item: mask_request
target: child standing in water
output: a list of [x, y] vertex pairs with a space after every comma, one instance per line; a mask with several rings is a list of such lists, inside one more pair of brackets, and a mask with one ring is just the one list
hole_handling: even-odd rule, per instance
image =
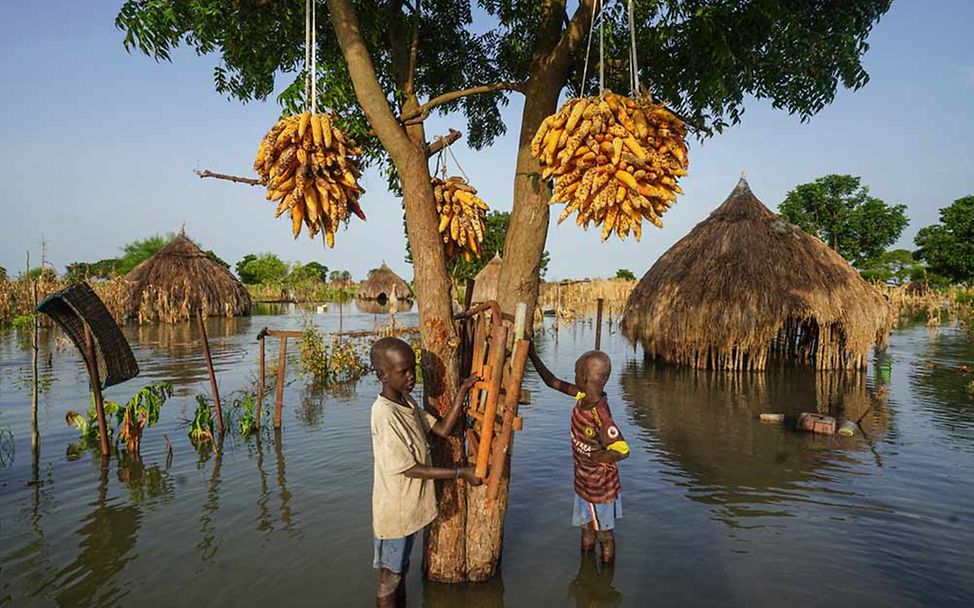
[[602, 351], [587, 351], [575, 362], [575, 383], [569, 383], [554, 376], [537, 355], [532, 344], [529, 353], [532, 363], [546, 385], [576, 399], [571, 416], [571, 438], [574, 469], [574, 487], [575, 493], [573, 525], [581, 528], [581, 547], [583, 551], [593, 551], [598, 540], [603, 563], [613, 563], [615, 556], [614, 535], [615, 519], [622, 517], [621, 486], [616, 463], [629, 455], [629, 447], [612, 417], [604, 390], [611, 371], [611, 359]]
[[371, 430], [374, 461], [373, 508], [374, 566], [378, 571], [377, 606], [393, 606], [396, 602], [396, 596], [409, 565], [409, 555], [417, 534], [437, 516], [434, 480], [463, 480], [473, 485], [481, 485], [472, 467], [441, 468], [432, 466], [431, 454], [427, 439], [428, 432], [444, 438], [451, 434], [461, 412], [463, 402], [476, 377], [467, 378], [458, 390], [451, 408], [441, 420], [421, 408], [410, 395], [416, 381], [414, 351], [408, 344], [400, 339], [388, 337], [374, 342], [370, 354], [372, 365], [383, 387], [371, 410]]

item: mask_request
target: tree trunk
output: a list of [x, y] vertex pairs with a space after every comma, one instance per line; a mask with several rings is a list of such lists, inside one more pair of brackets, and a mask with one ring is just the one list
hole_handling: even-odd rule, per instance
[[[501, 270], [498, 282], [497, 298], [503, 312], [513, 314], [518, 303], [523, 302], [527, 305], [527, 324], [531, 328], [539, 294], [539, 272], [549, 224], [548, 187], [540, 178], [541, 166], [530, 154], [530, 143], [544, 119], [556, 111], [559, 95], [566, 85], [572, 56], [588, 31], [594, 0], [581, 0], [567, 28], [563, 29], [565, 2], [556, 0], [547, 2], [535, 50], [531, 73], [525, 87], [514, 184], [514, 199], [510, 227], [506, 236]], [[510, 458], [508, 456], [493, 513], [486, 513], [486, 491], [482, 488], [468, 488], [467, 568], [469, 580], [484, 580], [495, 573], [500, 560], [510, 484]]]
[[[348, 67], [358, 100], [383, 147], [389, 153], [399, 175], [403, 194], [408, 241], [413, 255], [416, 293], [423, 350], [421, 358], [425, 406], [441, 415], [449, 409], [457, 382], [458, 368], [457, 354], [458, 340], [453, 326], [450, 296], [450, 281], [440, 238], [422, 126], [418, 125], [405, 131], [396, 118], [380, 85], [363, 39], [355, 12], [349, 0], [328, 0], [331, 20]], [[437, 482], [439, 516], [427, 531], [424, 567], [430, 580], [448, 582], [465, 581], [465, 530], [466, 518], [465, 497], [458, 481]], [[447, 441], [433, 444], [434, 463], [439, 466], [457, 467], [463, 446], [457, 436]]]

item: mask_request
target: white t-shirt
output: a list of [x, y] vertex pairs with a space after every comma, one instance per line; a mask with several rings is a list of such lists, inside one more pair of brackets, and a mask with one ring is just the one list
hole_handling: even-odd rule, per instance
[[374, 460], [373, 507], [373, 526], [375, 538], [392, 539], [405, 537], [423, 528], [437, 516], [434, 480], [410, 478], [402, 474], [415, 465], [431, 466], [432, 462], [427, 436], [430, 429], [437, 419], [422, 409], [410, 398], [411, 407], [405, 407], [379, 395], [372, 406], [371, 417], [371, 430]]

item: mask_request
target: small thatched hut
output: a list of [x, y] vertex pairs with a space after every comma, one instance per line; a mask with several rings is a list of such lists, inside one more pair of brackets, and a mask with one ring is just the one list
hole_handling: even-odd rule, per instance
[[124, 277], [128, 293], [123, 309], [125, 319], [137, 318], [140, 322], [156, 320], [171, 322], [189, 319], [199, 308], [207, 316], [234, 316], [249, 315], [251, 307], [251, 299], [246, 289], [227, 269], [213, 261], [188, 238], [180, 234], [150, 258], [136, 267]]
[[888, 330], [888, 305], [882, 294], [866, 282], [838, 253], [769, 210], [754, 195], [743, 178], [724, 203], [671, 248], [650, 268], [629, 297], [622, 321], [622, 332], [629, 340], [642, 343], [647, 356], [675, 364], [714, 369], [764, 369], [769, 360], [794, 361], [820, 369], [865, 367], [869, 348], [878, 342], [884, 345]]
[[396, 274], [383, 262], [381, 266], [373, 272], [369, 278], [363, 282], [357, 292], [356, 297], [367, 300], [374, 300], [380, 302], [396, 299], [401, 301], [412, 300], [412, 292], [408, 284]]
[[498, 251], [491, 261], [480, 270], [474, 279], [474, 288], [472, 296], [472, 302], [483, 302], [497, 299], [497, 288], [499, 280], [502, 263], [502, 259]]

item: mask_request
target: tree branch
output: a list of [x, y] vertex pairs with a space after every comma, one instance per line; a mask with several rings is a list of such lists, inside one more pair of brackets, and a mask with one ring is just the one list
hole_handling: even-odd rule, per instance
[[212, 172], [208, 170], [195, 170], [195, 172], [199, 178], [213, 178], [231, 181], [232, 182], [246, 184], [252, 186], [259, 186], [263, 185], [260, 179], [249, 178], [231, 175]]
[[433, 142], [426, 145], [426, 150], [427, 158], [432, 157], [440, 151], [451, 145], [460, 139], [462, 135], [460, 132], [451, 128], [447, 135], [437, 137]]
[[523, 92], [523, 84], [512, 82], [498, 82], [445, 93], [431, 99], [417, 108], [414, 112], [399, 118], [405, 124], [421, 122], [427, 118], [432, 110], [437, 107], [464, 97], [480, 94], [495, 92], [504, 90], [511, 91]]
[[371, 57], [365, 43], [358, 20], [350, 0], [327, 0], [329, 11], [334, 30], [348, 67], [356, 96], [374, 132], [397, 165], [407, 160], [408, 151], [413, 146], [389, 105], [385, 92], [381, 88]]

